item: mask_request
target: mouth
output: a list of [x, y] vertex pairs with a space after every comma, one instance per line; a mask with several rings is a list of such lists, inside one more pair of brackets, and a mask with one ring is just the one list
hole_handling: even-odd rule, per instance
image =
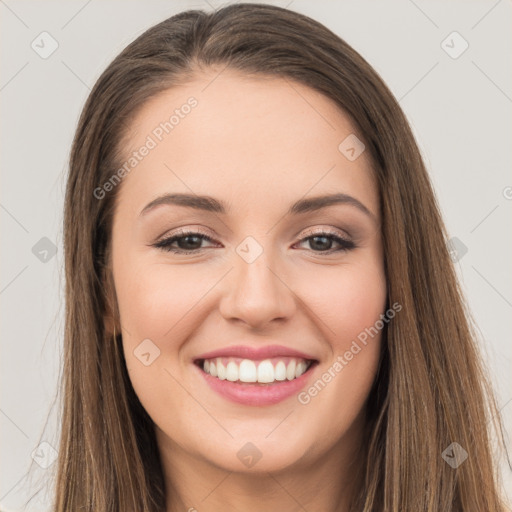
[[198, 355], [192, 362], [199, 375], [208, 387], [223, 399], [243, 405], [263, 407], [272, 405], [297, 395], [313, 377], [314, 368], [321, 363], [309, 354], [284, 345], [269, 345], [256, 347], [248, 345], [231, 346]]
[[232, 357], [216, 357], [207, 359], [197, 359], [193, 362], [204, 374], [218, 381], [225, 381], [242, 386], [278, 386], [298, 379], [310, 371], [318, 364], [317, 360], [298, 357], [273, 357], [260, 360]]

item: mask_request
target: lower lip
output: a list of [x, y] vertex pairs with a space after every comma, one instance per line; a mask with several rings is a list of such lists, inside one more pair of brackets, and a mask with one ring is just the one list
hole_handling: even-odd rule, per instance
[[207, 383], [212, 389], [225, 398], [234, 402], [246, 405], [255, 406], [262, 406], [275, 404], [280, 402], [299, 392], [305, 385], [317, 364], [315, 361], [306, 372], [299, 377], [289, 381], [276, 381], [272, 384], [267, 384], [263, 385], [250, 383], [238, 383], [225, 380], [221, 380], [208, 374], [196, 365], [194, 365], [201, 374]]

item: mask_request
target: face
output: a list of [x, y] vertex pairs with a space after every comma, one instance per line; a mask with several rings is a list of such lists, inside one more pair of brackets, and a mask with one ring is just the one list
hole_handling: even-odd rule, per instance
[[[376, 374], [380, 348], [380, 333], [364, 336], [386, 310], [386, 288], [381, 241], [378, 193], [366, 151], [354, 159], [359, 150], [349, 118], [324, 96], [307, 87], [278, 78], [252, 78], [227, 70], [196, 77], [190, 84], [165, 91], [147, 102], [132, 122], [132, 130], [124, 144], [130, 167], [120, 186], [113, 227], [112, 264], [127, 369], [136, 394], [155, 423], [158, 443], [168, 463], [179, 456], [235, 472], [268, 471], [305, 466], [325, 456], [336, 456], [356, 445], [362, 426], [364, 404]], [[320, 197], [337, 195], [337, 201], [314, 201]]]

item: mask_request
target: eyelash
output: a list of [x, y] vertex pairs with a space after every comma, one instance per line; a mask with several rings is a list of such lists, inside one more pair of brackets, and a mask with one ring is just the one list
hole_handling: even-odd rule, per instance
[[[164, 251], [185, 255], [196, 254], [206, 248], [201, 248], [188, 251], [182, 249], [170, 248], [171, 244], [183, 238], [190, 236], [198, 236], [202, 241], [215, 242], [212, 238], [207, 235], [200, 232], [190, 231], [182, 231], [158, 242], [152, 245], [153, 247], [161, 249]], [[338, 252], [346, 252], [356, 248], [355, 243], [347, 239], [341, 237], [337, 234], [326, 231], [322, 231], [314, 233], [308, 233], [308, 236], [303, 238], [298, 242], [304, 242], [317, 237], [325, 237], [338, 243], [341, 247], [337, 249], [332, 249], [325, 251], [312, 251], [321, 255], [329, 255]]]

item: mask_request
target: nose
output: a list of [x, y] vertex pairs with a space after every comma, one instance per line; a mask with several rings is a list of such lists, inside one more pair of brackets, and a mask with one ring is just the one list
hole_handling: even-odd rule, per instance
[[296, 308], [296, 297], [293, 291], [293, 283], [288, 283], [285, 274], [276, 269], [276, 262], [265, 250], [254, 262], [248, 263], [237, 256], [234, 261], [235, 268], [229, 274], [224, 281], [224, 290], [219, 308], [223, 318], [231, 322], [245, 323], [252, 328], [258, 330], [264, 329], [276, 321], [283, 322], [291, 318]]

